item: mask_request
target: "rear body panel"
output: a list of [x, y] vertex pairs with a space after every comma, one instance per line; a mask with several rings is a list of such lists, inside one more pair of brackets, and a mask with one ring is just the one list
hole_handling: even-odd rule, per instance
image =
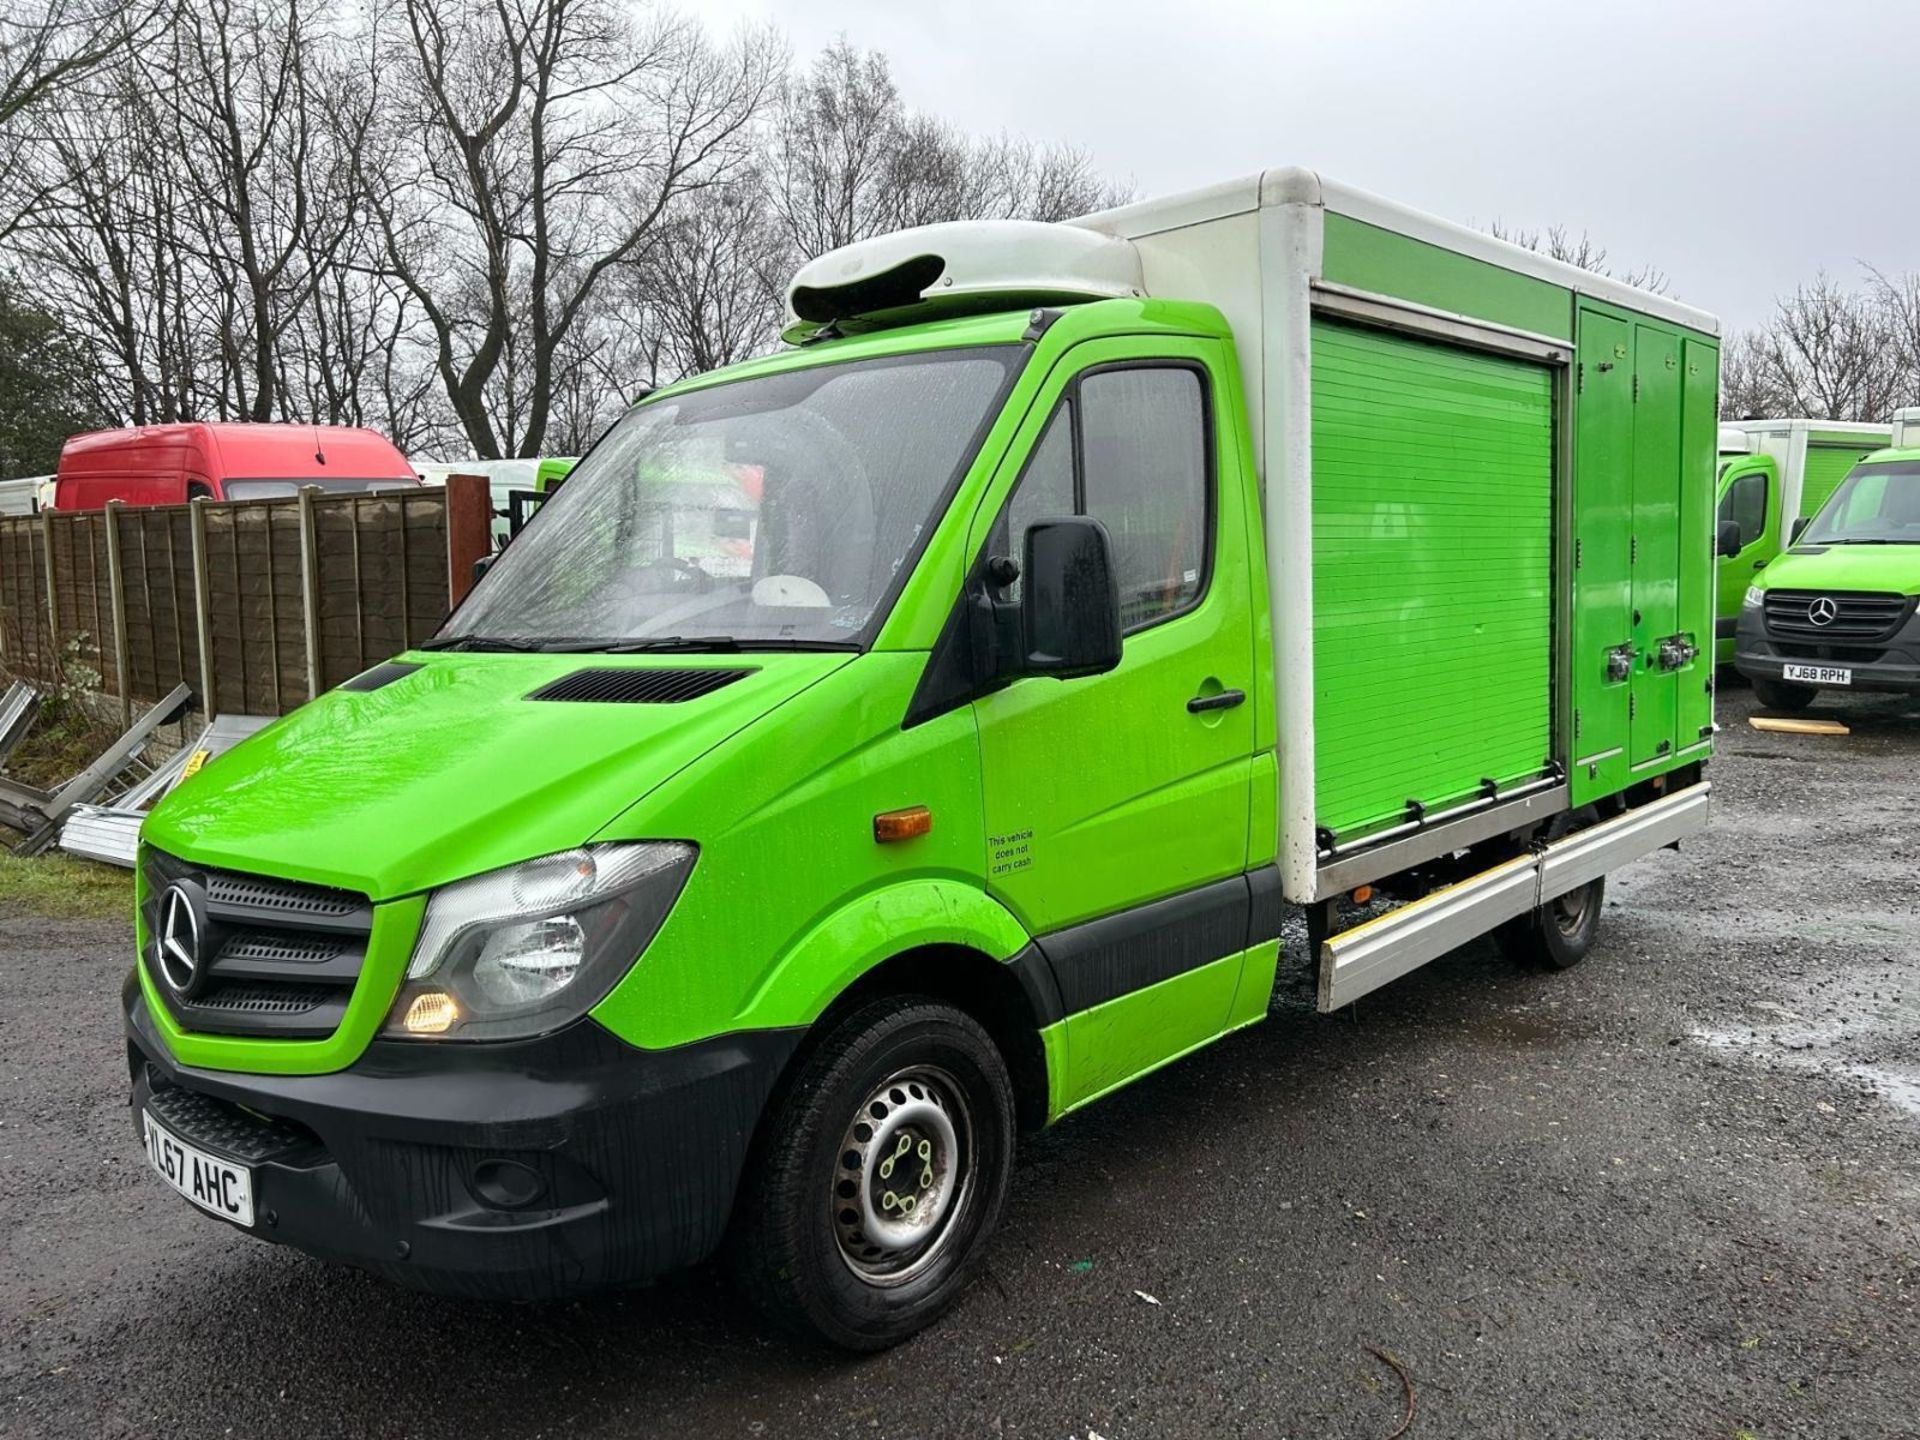
[[[1717, 331], [1710, 316], [1294, 169], [1123, 209], [1078, 222], [1136, 241], [1150, 290], [1213, 302], [1235, 328], [1262, 477], [1279, 739], [1279, 855], [1288, 899], [1312, 903], [1407, 864], [1409, 835], [1430, 832], [1433, 857], [1458, 843], [1439, 828], [1471, 813], [1483, 832], [1500, 829], [1490, 813], [1509, 806], [1519, 828], [1536, 789], [1570, 782], [1572, 805], [1591, 804], [1706, 757], [1711, 742], [1710, 644]], [[1510, 413], [1496, 424], [1483, 413], [1490, 383]], [[1448, 654], [1480, 682], [1470, 692], [1453, 681]], [[1382, 858], [1376, 876], [1363, 861], [1374, 845]]]

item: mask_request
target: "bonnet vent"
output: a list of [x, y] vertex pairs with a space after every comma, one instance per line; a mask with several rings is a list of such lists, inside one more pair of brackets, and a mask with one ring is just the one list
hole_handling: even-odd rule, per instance
[[366, 692], [377, 690], [422, 668], [421, 664], [413, 662], [389, 661], [376, 666], [340, 684], [337, 688], [345, 691]]
[[529, 694], [529, 700], [627, 704], [675, 704], [702, 697], [756, 672], [751, 669], [696, 668], [682, 669], [605, 668], [576, 671]]

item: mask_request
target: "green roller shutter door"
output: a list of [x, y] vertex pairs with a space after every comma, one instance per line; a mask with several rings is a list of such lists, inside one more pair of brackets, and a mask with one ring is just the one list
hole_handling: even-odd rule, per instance
[[1807, 448], [1803, 474], [1800, 515], [1810, 517], [1816, 514], [1856, 463], [1881, 445], [1841, 446], [1810, 443]]
[[1551, 754], [1552, 500], [1552, 380], [1544, 367], [1317, 319], [1313, 325], [1312, 386], [1317, 824], [1344, 839], [1406, 819], [1410, 800], [1434, 812], [1473, 797], [1487, 778], [1504, 785], [1540, 775]]

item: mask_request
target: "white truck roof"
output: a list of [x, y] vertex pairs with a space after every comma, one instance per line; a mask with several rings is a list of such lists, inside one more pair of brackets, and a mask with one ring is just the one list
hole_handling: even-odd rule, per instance
[[1302, 204], [1339, 214], [1586, 295], [1713, 335], [1720, 334], [1716, 317], [1686, 304], [1562, 262], [1491, 235], [1322, 177], [1303, 167], [1280, 167], [1162, 198], [1151, 199], [1078, 218], [1072, 224], [1134, 239], [1282, 205]]

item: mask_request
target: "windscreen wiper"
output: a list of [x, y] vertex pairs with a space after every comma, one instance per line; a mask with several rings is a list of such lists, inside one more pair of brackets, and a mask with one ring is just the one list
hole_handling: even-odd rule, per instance
[[411, 647], [418, 650], [429, 651], [515, 652], [522, 653], [538, 652], [548, 648], [540, 642], [493, 636], [471, 635], [460, 635], [448, 637], [437, 637]]

